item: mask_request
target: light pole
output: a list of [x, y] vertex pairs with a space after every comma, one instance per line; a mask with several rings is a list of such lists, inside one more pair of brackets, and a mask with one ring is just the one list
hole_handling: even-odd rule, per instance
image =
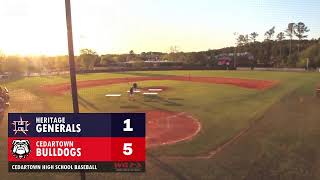
[[[71, 11], [71, 7], [70, 0], [65, 0], [66, 18], [67, 30], [68, 44], [69, 64], [70, 69], [71, 89], [72, 93], [73, 109], [74, 113], [79, 113], [78, 98], [77, 90], [76, 75], [75, 65], [74, 56], [73, 42], [72, 27]], [[83, 171], [81, 171], [81, 180], [85, 180], [86, 179], [85, 172]]]
[[[234, 67], [236, 70], [236, 60], [237, 46], [237, 38], [236, 40], [234, 50]], [[236, 37], [239, 33], [235, 32], [232, 34]]]

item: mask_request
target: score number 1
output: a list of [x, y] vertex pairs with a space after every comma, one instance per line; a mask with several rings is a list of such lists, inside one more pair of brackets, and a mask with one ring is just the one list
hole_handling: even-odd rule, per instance
[[[124, 143], [123, 148], [123, 154], [127, 156], [132, 154], [133, 153], [132, 144], [133, 143]], [[123, 128], [123, 131], [126, 132], [132, 132], [133, 130], [134, 129], [130, 127], [130, 119], [126, 119], [124, 122], [125, 128]]]
[[124, 130], [122, 131], [129, 132], [133, 131], [133, 128], [130, 127], [130, 119], [126, 119], [124, 122], [125, 126], [126, 127], [122, 129]]

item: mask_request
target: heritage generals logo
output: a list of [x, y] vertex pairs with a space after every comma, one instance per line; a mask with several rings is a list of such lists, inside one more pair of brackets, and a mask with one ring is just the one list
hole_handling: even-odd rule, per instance
[[28, 140], [13, 140], [12, 144], [12, 148], [11, 150], [14, 157], [15, 155], [15, 157], [20, 159], [25, 158], [29, 155], [31, 151], [30, 146], [30, 144]]
[[20, 115], [20, 120], [18, 121], [13, 121], [12, 125], [14, 125], [14, 129], [12, 130], [16, 133], [13, 135], [15, 135], [19, 132], [23, 133], [23, 134], [27, 135], [28, 130], [28, 126], [31, 124], [27, 121], [23, 121], [22, 117]]

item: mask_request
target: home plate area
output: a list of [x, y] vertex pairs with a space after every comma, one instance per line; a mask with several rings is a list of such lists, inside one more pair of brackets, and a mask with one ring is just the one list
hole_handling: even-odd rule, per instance
[[173, 144], [182, 141], [191, 139], [200, 131], [201, 127], [199, 121], [191, 116], [184, 112], [177, 112], [163, 111], [154, 110], [146, 112], [147, 125], [146, 123], [147, 130], [146, 133], [146, 137], [147, 147], [153, 147], [163, 145]]

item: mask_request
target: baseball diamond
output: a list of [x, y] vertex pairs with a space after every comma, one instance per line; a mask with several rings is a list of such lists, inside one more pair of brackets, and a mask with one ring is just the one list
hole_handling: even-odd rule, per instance
[[[78, 92], [80, 112], [146, 112], [146, 120], [147, 170], [141, 179], [148, 179], [165, 171], [169, 173], [168, 178], [176, 177], [173, 172], [164, 170], [164, 166], [169, 166], [171, 170], [181, 166], [191, 170], [186, 173], [179, 169], [175, 171], [191, 177], [193, 173], [199, 177], [211, 167], [221, 174], [213, 175], [217, 177], [226, 177], [225, 169], [217, 166], [216, 162], [230, 162], [227, 168], [237, 168], [237, 163], [248, 162], [247, 166], [251, 166], [246, 158], [254, 156], [254, 161], [260, 159], [262, 163], [269, 160], [262, 159], [259, 154], [279, 150], [272, 148], [273, 144], [261, 147], [257, 141], [257, 136], [264, 141], [268, 141], [273, 138], [271, 131], [275, 133], [291, 133], [291, 129], [301, 128], [306, 133], [317, 127], [310, 118], [307, 124], [302, 125], [293, 113], [299, 111], [308, 111], [308, 115], [315, 117], [318, 111], [314, 109], [319, 105], [319, 98], [315, 100], [314, 90], [319, 81], [319, 73], [308, 73], [303, 76], [297, 72], [268, 72], [246, 71], [150, 71], [140, 72], [78, 74]], [[10, 112], [18, 112], [22, 110], [29, 112], [72, 112], [71, 97], [67, 75], [47, 77], [32, 77], [11, 82], [5, 84], [11, 93]], [[288, 111], [288, 109], [281, 107], [281, 103], [290, 103], [293, 109], [292, 120], [275, 116], [281, 115], [281, 111]], [[136, 92], [130, 97], [128, 93], [132, 83], [136, 83], [140, 92]], [[115, 177], [111, 174], [88, 174], [87, 177]], [[37, 177], [41, 178], [42, 174], [32, 174], [29, 179]], [[157, 93], [157, 95], [146, 96], [142, 93]], [[105, 96], [109, 95], [122, 95], [115, 98]], [[69, 173], [70, 178], [78, 175], [75, 173]], [[127, 174], [120, 174], [124, 178], [129, 178]], [[235, 170], [234, 173], [241, 174], [241, 170]], [[7, 127], [5, 119], [1, 125]], [[148, 91], [155, 88], [160, 91]], [[22, 157], [27, 154], [23, 153], [17, 158]], [[264, 129], [256, 132], [255, 128]], [[140, 178], [133, 175], [133, 179]], [[288, 122], [282, 125], [282, 121]], [[305, 105], [308, 109], [303, 108]], [[265, 131], [269, 133], [261, 133]]]
[[94, 0], [90, 1], [64, 0], [60, 1], [38, 0], [0, 0], [0, 180], [206, 180], [320, 180], [320, 0], [269, 1], [265, 0], [220, 1], [206, 0], [175, 1], [169, 0], [139, 0]]

